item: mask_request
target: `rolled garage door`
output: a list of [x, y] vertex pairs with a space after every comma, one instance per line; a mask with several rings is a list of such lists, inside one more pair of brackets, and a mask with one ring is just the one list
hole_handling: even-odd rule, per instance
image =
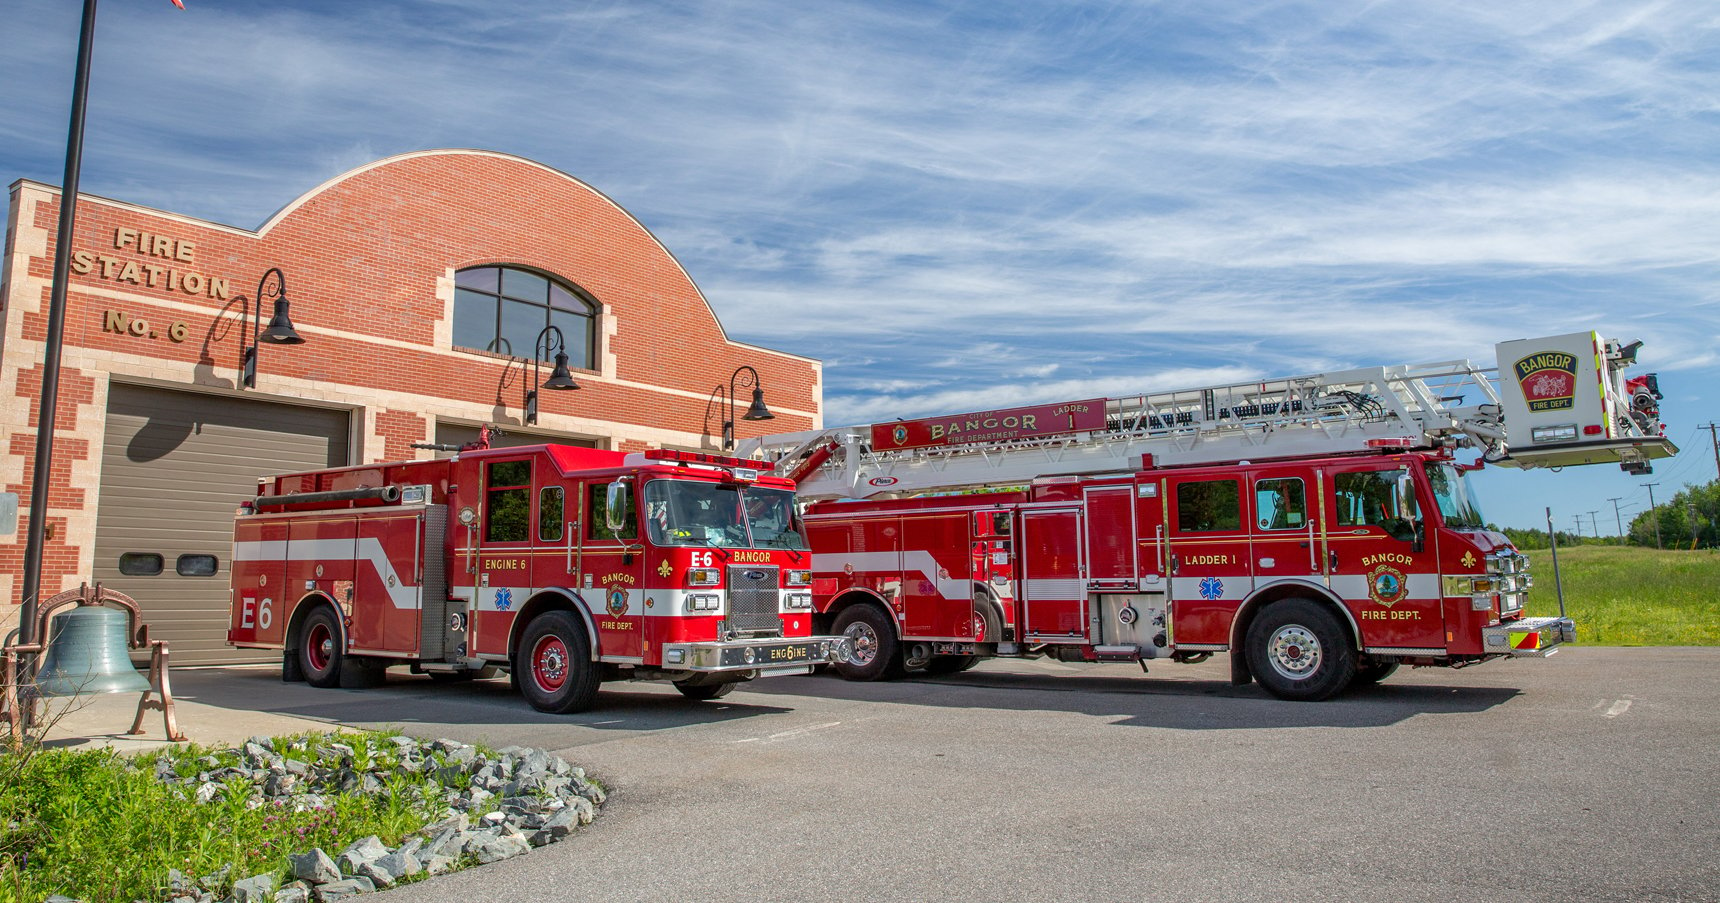
[[259, 477], [347, 464], [349, 415], [345, 412], [118, 384], [110, 386], [97, 517], [94, 577], [137, 600], [154, 637], [169, 640], [174, 664], [215, 664], [278, 659], [278, 655], [237, 650], [226, 645], [233, 514], [240, 501], [254, 496]]

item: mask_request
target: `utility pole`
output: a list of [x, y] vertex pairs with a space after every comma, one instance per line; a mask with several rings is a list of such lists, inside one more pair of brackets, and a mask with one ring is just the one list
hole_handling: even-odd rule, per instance
[[1609, 498], [1608, 501], [1612, 503], [1615, 510], [1615, 521], [1621, 541], [1624, 536], [1622, 526], [1622, 516], [1620, 512], [1618, 503], [1622, 500], [1622, 496], [1617, 498]]
[[1591, 519], [1591, 526], [1593, 530], [1595, 538], [1599, 539], [1600, 537], [1598, 530], [1598, 519], [1596, 516], [1599, 511], [1591, 511], [1586, 513], [1588, 513]]
[[1699, 426], [1698, 429], [1706, 429], [1710, 431], [1711, 435], [1711, 444], [1713, 445], [1717, 471], [1717, 476], [1720, 476], [1720, 425], [1710, 421], [1710, 423]]
[[1695, 550], [1699, 533], [1697, 517], [1697, 510], [1694, 502], [1687, 502], [1687, 518], [1690, 524], [1690, 528], [1692, 533], [1691, 550]]
[[1663, 549], [1660, 530], [1660, 526], [1658, 520], [1658, 510], [1655, 504], [1653, 490], [1654, 487], [1662, 484], [1656, 483], [1646, 483], [1645, 485], [1650, 495], [1651, 513], [1653, 520], [1655, 532], [1657, 550]]

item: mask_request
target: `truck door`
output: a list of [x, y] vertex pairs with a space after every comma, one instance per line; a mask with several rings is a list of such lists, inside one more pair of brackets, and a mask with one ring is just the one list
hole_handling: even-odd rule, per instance
[[967, 512], [906, 515], [901, 520], [903, 548], [903, 594], [903, 637], [938, 639], [970, 639], [974, 636], [973, 581], [971, 570], [971, 524]]
[[1018, 598], [1023, 611], [1025, 639], [1029, 642], [1084, 640], [1086, 623], [1084, 582], [1085, 576], [1081, 539], [1082, 508], [1064, 506], [1041, 508], [1024, 506], [1020, 509], [1019, 524], [1015, 538], [1018, 574]]
[[1089, 487], [1084, 492], [1086, 515], [1084, 520], [1086, 573], [1086, 588], [1090, 591], [1133, 591], [1137, 588], [1138, 572], [1136, 557], [1133, 493], [1133, 485]]
[[1170, 593], [1178, 645], [1226, 644], [1235, 611], [1252, 590], [1249, 562], [1249, 535], [1243, 519], [1242, 475], [1234, 473], [1216, 475], [1192, 475], [1165, 478], [1169, 506], [1170, 568]]
[[[642, 661], [644, 637], [645, 597], [643, 582], [646, 557], [640, 535], [638, 514], [641, 495], [637, 481], [626, 484], [632, 488], [619, 499], [627, 507], [622, 513], [620, 530], [609, 529], [607, 512], [609, 484], [597, 480], [585, 484], [584, 549], [583, 562], [575, 561], [580, 570], [579, 593], [589, 609], [597, 627], [599, 651], [603, 657]], [[652, 515], [667, 517], [660, 495], [657, 500], [644, 502]], [[693, 561], [699, 567], [715, 566], [706, 551]], [[652, 492], [667, 491], [665, 485]]]
[[[973, 513], [973, 559], [974, 579], [985, 584], [1000, 605], [1004, 635], [1013, 638], [1016, 625], [1013, 558], [1010, 533], [1012, 517], [1007, 510], [987, 509]], [[986, 642], [998, 642], [1004, 640], [1004, 636], [981, 637]]]
[[1441, 594], [1433, 532], [1426, 529], [1423, 511], [1430, 510], [1425, 492], [1410, 464], [1373, 461], [1330, 466], [1325, 469], [1330, 517], [1327, 523], [1331, 585], [1356, 617], [1365, 647], [1401, 649], [1445, 649]]
[[473, 652], [504, 653], [514, 613], [526, 604], [533, 592], [532, 569], [533, 460], [530, 456], [483, 461], [483, 484], [478, 527], [479, 551], [469, 639]]
[[1257, 588], [1279, 580], [1299, 579], [1325, 585], [1326, 569], [1318, 525], [1319, 486], [1315, 482], [1319, 472], [1311, 469], [1278, 467], [1252, 471], [1248, 474], [1253, 522], [1250, 554]]

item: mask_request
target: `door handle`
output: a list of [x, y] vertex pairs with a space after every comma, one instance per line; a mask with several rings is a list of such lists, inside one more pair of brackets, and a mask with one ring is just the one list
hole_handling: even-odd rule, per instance
[[1338, 570], [1338, 556], [1336, 550], [1329, 550], [1328, 552], [1329, 570], [1334, 571]]

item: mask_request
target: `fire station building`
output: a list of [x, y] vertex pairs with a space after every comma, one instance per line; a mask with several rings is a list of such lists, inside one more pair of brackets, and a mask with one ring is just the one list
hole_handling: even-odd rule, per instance
[[[137, 598], [155, 637], [169, 639], [176, 664], [246, 661], [225, 644], [233, 512], [266, 474], [446, 454], [414, 443], [461, 445], [491, 424], [503, 430], [495, 445], [550, 441], [628, 451], [656, 447], [719, 452], [725, 420], [742, 436], [821, 427], [820, 364], [804, 357], [729, 340], [706, 298], [671, 253], [629, 212], [578, 179], [527, 159], [479, 150], [438, 150], [392, 156], [339, 176], [292, 201], [255, 231], [87, 195], [80, 197], [67, 303], [41, 597], [94, 580]], [[15, 531], [0, 531], [0, 635], [17, 625], [60, 195], [53, 186], [22, 180], [12, 184], [0, 300], [0, 488], [20, 510]], [[775, 420], [751, 423], [738, 416], [752, 400], [753, 375]], [[302, 344], [255, 343], [261, 328], [278, 333], [285, 313]], [[577, 390], [544, 389], [560, 351]]]

